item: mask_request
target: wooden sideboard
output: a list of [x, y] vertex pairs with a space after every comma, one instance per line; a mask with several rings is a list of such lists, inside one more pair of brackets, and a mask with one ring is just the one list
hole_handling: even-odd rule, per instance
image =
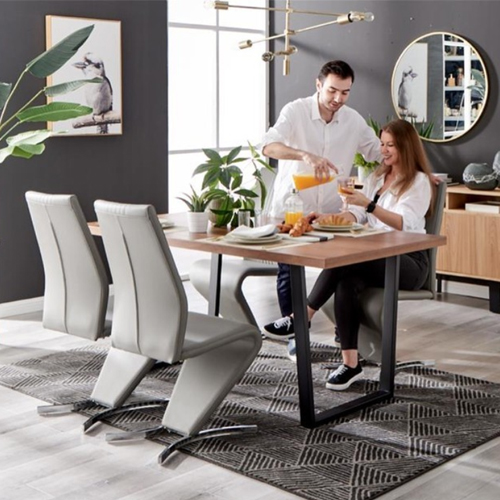
[[469, 211], [465, 210], [466, 203], [480, 202], [488, 200], [500, 201], [500, 189], [486, 191], [480, 190], [472, 190], [463, 185], [447, 187], [446, 201], [442, 225], [441, 234], [447, 237], [447, 245], [438, 249], [437, 266], [438, 290], [441, 290], [441, 279], [447, 279], [481, 284], [489, 286], [490, 296], [490, 310], [500, 314], [500, 214]]

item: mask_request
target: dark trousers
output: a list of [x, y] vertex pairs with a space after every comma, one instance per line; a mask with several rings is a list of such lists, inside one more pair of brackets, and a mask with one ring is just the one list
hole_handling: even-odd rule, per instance
[[291, 315], [293, 311], [292, 306], [291, 281], [291, 270], [290, 265], [286, 264], [278, 263], [277, 284], [277, 293], [280, 310], [283, 317]]
[[[315, 310], [319, 310], [334, 293], [334, 310], [342, 349], [357, 349], [358, 334], [360, 323], [361, 304], [359, 298], [360, 293], [367, 287], [383, 287], [385, 279], [385, 259], [381, 259], [338, 268], [328, 269], [321, 272], [308, 298], [308, 305]], [[403, 255], [400, 259], [400, 273], [399, 290], [418, 290], [423, 286], [427, 278], [429, 270], [429, 263], [427, 251], [421, 251]]]

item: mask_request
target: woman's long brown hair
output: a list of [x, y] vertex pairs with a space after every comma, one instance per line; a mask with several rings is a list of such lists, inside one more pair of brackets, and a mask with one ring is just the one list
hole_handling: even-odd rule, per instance
[[[432, 189], [432, 198], [430, 207], [433, 207], [433, 202], [435, 194], [435, 187], [431, 177], [431, 171], [427, 157], [420, 137], [412, 124], [402, 119], [398, 119], [390, 122], [381, 128], [380, 133], [385, 132], [391, 134], [395, 146], [399, 154], [401, 175], [392, 187], [396, 190], [398, 198], [410, 188], [413, 183], [418, 171], [425, 173], [428, 177]], [[378, 178], [384, 176], [391, 171], [391, 167], [382, 163], [375, 173]]]

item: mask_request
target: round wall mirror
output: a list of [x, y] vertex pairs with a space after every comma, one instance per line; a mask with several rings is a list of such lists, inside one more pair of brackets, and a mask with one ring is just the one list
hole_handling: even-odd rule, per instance
[[454, 140], [467, 132], [476, 124], [484, 109], [488, 94], [488, 79], [485, 65], [476, 48], [462, 37], [452, 33], [442, 32], [434, 32], [422, 36], [413, 41], [403, 52], [396, 63], [392, 77], [392, 93], [393, 103], [398, 116], [414, 124], [422, 138], [434, 142], [442, 142]]

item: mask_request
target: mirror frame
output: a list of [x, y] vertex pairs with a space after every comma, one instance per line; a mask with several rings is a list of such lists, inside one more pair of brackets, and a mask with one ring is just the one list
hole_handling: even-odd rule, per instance
[[[400, 82], [395, 81], [398, 69], [408, 51], [417, 43], [434, 35], [456, 37], [458, 41], [469, 45], [482, 66], [485, 82], [485, 86], [484, 95], [481, 108], [470, 127], [453, 136], [440, 138], [432, 138], [420, 136], [423, 140], [438, 143], [446, 143], [458, 139], [474, 128], [483, 114], [488, 100], [489, 90], [490, 83], [486, 66], [481, 55], [475, 46], [468, 40], [462, 36], [455, 33], [444, 31], [437, 31], [424, 34], [415, 39], [408, 44], [399, 57], [394, 66], [391, 81], [391, 97], [394, 109], [399, 118], [405, 119], [405, 117], [400, 115], [398, 103], [396, 99], [398, 89]], [[445, 100], [443, 96], [443, 120], [444, 118], [444, 112]], [[443, 94], [445, 90], [445, 86], [443, 83]], [[443, 62], [445, 57], [443, 52]], [[446, 78], [445, 74], [442, 79]]]

